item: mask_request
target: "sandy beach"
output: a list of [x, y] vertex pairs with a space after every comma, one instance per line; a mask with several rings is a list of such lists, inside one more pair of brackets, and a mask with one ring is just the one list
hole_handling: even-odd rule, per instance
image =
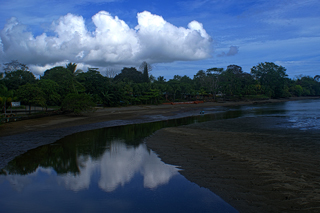
[[[283, 118], [271, 117], [260, 117], [258, 118], [241, 118], [206, 122], [173, 128], [162, 129], [146, 139], [147, 146], [156, 152], [165, 163], [181, 166], [181, 172], [186, 178], [202, 187], [207, 188], [221, 197], [241, 212], [320, 212], [320, 167], [319, 131], [306, 131], [302, 132], [290, 129], [276, 128], [277, 124], [285, 122]], [[4, 167], [13, 158], [29, 150], [43, 145], [52, 143], [61, 138], [74, 133], [87, 130], [136, 123], [142, 123], [198, 115], [200, 110], [204, 108], [225, 106], [248, 105], [258, 103], [267, 103], [299, 100], [304, 98], [278, 99], [279, 100], [231, 102], [218, 103], [210, 102], [199, 104], [177, 105], [139, 106], [112, 108], [102, 108], [93, 113], [78, 117], [70, 115], [59, 115], [8, 123], [0, 126], [0, 168]]]

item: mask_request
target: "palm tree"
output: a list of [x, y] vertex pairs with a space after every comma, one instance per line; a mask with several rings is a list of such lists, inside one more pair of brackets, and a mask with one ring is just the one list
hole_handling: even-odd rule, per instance
[[71, 63], [70, 61], [70, 63], [66, 65], [66, 68], [71, 71], [72, 75], [71, 83], [73, 90], [76, 94], [78, 94], [78, 90], [76, 89], [76, 85], [80, 86], [81, 88], [85, 88], [84, 87], [81, 83], [76, 80], [76, 78], [78, 74], [83, 72], [84, 71], [80, 69], [76, 69], [77, 65], [76, 63]]
[[108, 92], [110, 91], [105, 91], [107, 92], [101, 92], [104, 98], [103, 100], [104, 104], [108, 105], [106, 106], [111, 106], [112, 97], [113, 99], [114, 95], [111, 93]]

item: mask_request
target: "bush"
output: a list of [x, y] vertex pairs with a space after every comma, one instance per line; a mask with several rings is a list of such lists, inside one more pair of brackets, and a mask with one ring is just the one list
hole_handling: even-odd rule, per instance
[[71, 93], [66, 96], [62, 103], [62, 105], [61, 107], [63, 111], [72, 112], [75, 114], [82, 114], [82, 112], [84, 112], [93, 111], [96, 104], [93, 101], [91, 96], [86, 94], [79, 94]]
[[290, 90], [293, 95], [299, 97], [303, 94], [303, 89], [300, 85], [296, 85], [292, 87], [291, 86]]
[[249, 100], [267, 100], [270, 98], [268, 96], [264, 95], [248, 95], [244, 96], [244, 99]]

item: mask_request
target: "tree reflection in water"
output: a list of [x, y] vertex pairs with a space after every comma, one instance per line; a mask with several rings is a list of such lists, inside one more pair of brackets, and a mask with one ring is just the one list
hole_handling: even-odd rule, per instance
[[214, 114], [210, 114], [203, 116], [196, 116], [164, 121], [155, 122], [151, 123], [137, 124], [99, 129], [86, 131], [70, 135], [59, 140], [56, 143], [39, 147], [15, 158], [1, 171], [1, 174], [17, 174], [24, 175], [34, 173], [38, 167], [49, 168], [53, 168], [57, 174], [63, 174], [70, 173], [76, 176], [80, 171], [80, 166], [78, 163], [78, 156], [86, 156], [94, 160], [100, 159], [106, 150], [110, 149], [112, 141], [121, 141], [128, 146], [137, 147], [142, 143], [144, 138], [150, 135], [157, 130], [166, 127], [179, 126], [189, 124], [196, 122], [202, 122], [217, 119], [221, 119], [238, 117], [243, 113], [239, 110], [238, 110]]
[[[218, 114], [209, 116], [194, 117], [150, 123], [100, 129], [77, 133], [61, 139], [55, 143], [37, 148], [17, 157], [1, 170], [0, 179], [0, 191], [7, 195], [1, 199], [0, 204], [4, 212], [25, 211], [45, 211], [49, 209], [53, 211], [66, 211], [66, 209], [77, 211], [84, 211], [84, 207], [91, 206], [88, 211], [104, 211], [108, 209], [112, 212], [122, 211], [127, 212], [133, 212], [137, 211], [148, 212], [156, 209], [160, 212], [171, 212], [196, 210], [205, 211], [217, 209], [232, 212], [237, 211], [210, 191], [193, 184], [180, 175], [176, 166], [166, 164], [160, 160], [154, 152], [148, 149], [142, 140], [160, 128], [175, 126], [215, 119], [222, 119], [231, 114]], [[238, 112], [232, 112], [232, 116], [239, 116]]]

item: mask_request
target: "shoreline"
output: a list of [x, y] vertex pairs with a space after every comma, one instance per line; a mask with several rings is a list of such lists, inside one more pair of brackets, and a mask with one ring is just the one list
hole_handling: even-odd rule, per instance
[[[211, 107], [223, 107], [238, 106], [258, 104], [277, 103], [289, 101], [305, 100], [310, 99], [319, 99], [320, 97], [292, 97], [292, 98], [251, 101], [240, 101], [236, 102], [228, 101], [222, 103], [218, 102], [207, 102], [198, 104], [174, 105], [145, 105], [122, 107], [98, 108], [95, 112], [86, 114], [82, 116], [76, 116], [68, 114], [66, 115], [55, 115], [46, 117], [30, 119], [7, 123], [0, 125], [0, 138], [6, 136], [41, 131], [51, 130], [78, 126], [110, 121], [117, 120], [127, 120], [142, 119], [148, 116], [162, 116], [174, 119], [176, 117], [174, 116], [183, 117], [191, 116], [198, 113], [200, 109]], [[167, 118], [163, 118], [164, 121]]]
[[[296, 140], [309, 141], [320, 139], [318, 132], [316, 138], [306, 135], [300, 135], [295, 132], [288, 132], [284, 136], [280, 130], [278, 137], [273, 131], [263, 129], [255, 133], [243, 131], [246, 126], [251, 132], [252, 126], [257, 127], [257, 123], [244, 122], [239, 127], [239, 131], [235, 131], [233, 119], [226, 119], [223, 123], [231, 122], [232, 128], [216, 128], [206, 128], [203, 122], [189, 126], [178, 127], [159, 130], [156, 134], [162, 131], [170, 131], [160, 135], [157, 139], [153, 135], [145, 140], [160, 144], [159, 139], [172, 142], [169, 147], [162, 144], [162, 148], [171, 148], [166, 152], [169, 154], [178, 150], [186, 152], [185, 148], [191, 148], [188, 155], [181, 154], [184, 158], [173, 156], [164, 157], [159, 147], [154, 147], [147, 142], [148, 147], [152, 149], [167, 163], [181, 166], [184, 170], [180, 172], [188, 179], [202, 187], [209, 189], [242, 212], [272, 212], [276, 211], [311, 212], [316, 212], [320, 210], [311, 211], [314, 206], [320, 206], [319, 200], [320, 188], [319, 183], [311, 179], [312, 184], [317, 184], [311, 186], [305, 183], [310, 182], [310, 177], [320, 176], [318, 172], [320, 165], [319, 157], [314, 157], [315, 166], [312, 167], [313, 173], [303, 171], [303, 166], [292, 169], [292, 164], [298, 154], [299, 158], [303, 164], [307, 155], [303, 155], [298, 151], [290, 148], [289, 156], [291, 164], [276, 167], [275, 173], [270, 167], [266, 174], [261, 174], [259, 166], [277, 165], [277, 160], [263, 161], [258, 157], [254, 160], [249, 156], [253, 163], [248, 164], [248, 159], [242, 156], [251, 152], [245, 149], [242, 155], [234, 153], [239, 150], [234, 150], [231, 142], [238, 138], [242, 138], [241, 142], [246, 142], [253, 144], [253, 138], [263, 139], [264, 138], [283, 139], [291, 140], [295, 134]], [[316, 99], [320, 97], [302, 97], [297, 98], [256, 101], [229, 102], [221, 103], [207, 102], [203, 104], [143, 106], [138, 106], [101, 109], [94, 113], [79, 117], [67, 115], [61, 115], [14, 122], [0, 126], [0, 168], [4, 167], [15, 157], [40, 146], [52, 143], [68, 135], [83, 131], [130, 124], [143, 123], [186, 117], [195, 115], [199, 115], [199, 111], [204, 108], [225, 107], [259, 104], [275, 103], [311, 99]], [[291, 184], [290, 187], [297, 187], [302, 191], [300, 195], [304, 200], [297, 197], [295, 192], [289, 190], [288, 193], [280, 196], [281, 187], [286, 187], [287, 182], [280, 182], [276, 179], [269, 178], [271, 174], [283, 174], [282, 170], [291, 172], [297, 176], [288, 176], [291, 182], [297, 182], [301, 185], [296, 186]], [[228, 141], [229, 145], [220, 150], [207, 143], [218, 137], [222, 140]], [[183, 144], [176, 144], [174, 148], [170, 147], [173, 143], [176, 137], [186, 137], [185, 141], [189, 140], [187, 147]], [[277, 152], [266, 145], [264, 148], [270, 150], [265, 153], [278, 153], [288, 147], [278, 147]], [[320, 156], [318, 149], [310, 145], [308, 152], [313, 150], [318, 152], [316, 156]], [[263, 192], [269, 189], [267, 198]], [[254, 153], [258, 151], [262, 154], [261, 149], [255, 149]], [[271, 194], [269, 187], [275, 191]], [[216, 173], [206, 173], [212, 170]], [[269, 180], [271, 185], [265, 185]], [[295, 204], [299, 202], [308, 204]], [[222, 120], [218, 120], [221, 126]], [[236, 156], [230, 157], [230, 153]], [[235, 178], [234, 174], [239, 174]], [[280, 208], [280, 204], [285, 208]], [[214, 150], [215, 154], [210, 153]], [[250, 177], [245, 179], [242, 177]]]
[[222, 198], [240, 212], [320, 212], [320, 184], [319, 180], [320, 172], [320, 146], [319, 142], [320, 131], [300, 131], [296, 129], [281, 128], [278, 124], [286, 122], [284, 118], [274, 117], [242, 117], [237, 118], [199, 123], [178, 127], [172, 127], [159, 130], [144, 140], [148, 147], [157, 153], [161, 160], [168, 164], [176, 165], [183, 169], [179, 172], [188, 179], [201, 187], [207, 188]]
[[276, 103], [290, 101], [313, 99], [319, 99], [320, 97], [296, 97], [285, 99], [273, 99], [257, 101], [250, 101], [228, 102], [221, 103], [213, 102], [207, 102], [200, 104], [172, 105], [149, 105], [122, 107], [102, 108], [93, 113], [87, 114], [83, 116], [59, 115], [12, 122], [0, 125], [0, 168], [4, 167], [12, 160], [16, 157], [34, 148], [52, 143], [68, 135], [83, 131], [132, 124], [144, 123], [194, 116], [199, 115], [199, 111], [204, 108], [227, 107], [259, 104]]

